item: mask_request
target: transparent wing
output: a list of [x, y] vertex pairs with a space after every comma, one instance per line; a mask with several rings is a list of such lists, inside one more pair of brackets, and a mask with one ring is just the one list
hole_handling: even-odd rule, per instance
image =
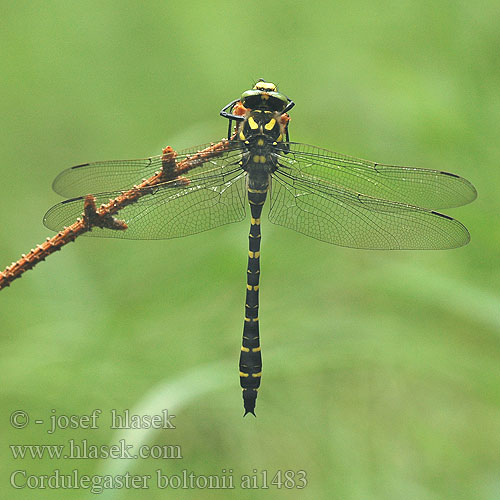
[[335, 153], [330, 151], [299, 143], [289, 143], [289, 153], [278, 153], [280, 168], [292, 176], [305, 179], [320, 184], [324, 182], [342, 189], [346, 189], [369, 196], [427, 208], [447, 208], [464, 205], [474, 200], [477, 194], [473, 185], [465, 179], [447, 172], [410, 167], [385, 165]]
[[[245, 174], [241, 168], [234, 168], [224, 173], [215, 168], [211, 173], [190, 177], [189, 185], [181, 184], [176, 180], [157, 185], [153, 190], [149, 189], [144, 190], [144, 194], [136, 202], [125, 207], [118, 212], [115, 217], [126, 222], [128, 229], [121, 231], [95, 227], [86, 234], [92, 236], [132, 239], [166, 239], [186, 236], [204, 231], [229, 223], [240, 221], [245, 217], [246, 193]], [[46, 214], [43, 222], [50, 229], [57, 231], [72, 224], [83, 214], [84, 196], [64, 201], [51, 208]], [[97, 207], [120, 195], [123, 191], [95, 194]]]
[[271, 206], [269, 217], [272, 222], [294, 230], [322, 241], [342, 246], [369, 249], [444, 249], [458, 247], [467, 243], [470, 238], [467, 229], [459, 222], [447, 216], [425, 209], [401, 203], [383, 200], [360, 194], [322, 182], [313, 181], [308, 178], [296, 178], [279, 169], [273, 175], [271, 191]]
[[[100, 161], [74, 166], [61, 172], [54, 181], [52, 187], [55, 192], [65, 197], [75, 197], [93, 193], [101, 193], [129, 189], [153, 175], [162, 168], [162, 156], [158, 155], [147, 158], [139, 159]], [[235, 162], [239, 161], [240, 151], [240, 143], [228, 143], [228, 151], [222, 154], [220, 158], [210, 160], [193, 170], [191, 175], [198, 175], [205, 171], [210, 171], [215, 165], [224, 170], [233, 168]], [[211, 145], [207, 144], [179, 152], [176, 159], [181, 161]]]

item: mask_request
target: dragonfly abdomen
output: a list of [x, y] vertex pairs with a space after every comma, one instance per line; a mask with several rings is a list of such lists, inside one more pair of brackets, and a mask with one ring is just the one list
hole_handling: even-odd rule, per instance
[[259, 320], [258, 316], [259, 302], [260, 263], [261, 221], [262, 208], [265, 202], [269, 185], [269, 178], [265, 183], [252, 187], [248, 186], [248, 196], [251, 212], [251, 223], [249, 237], [249, 247], [247, 273], [247, 279], [244, 328], [239, 367], [240, 371], [240, 383], [242, 388], [245, 412], [254, 414], [257, 392], [260, 385], [262, 365], [259, 332]]

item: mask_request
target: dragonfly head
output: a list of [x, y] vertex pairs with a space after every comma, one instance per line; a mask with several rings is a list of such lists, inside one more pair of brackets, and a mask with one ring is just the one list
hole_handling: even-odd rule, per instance
[[273, 83], [264, 81], [263, 79], [259, 79], [252, 89], [244, 92], [241, 97], [241, 102], [245, 108], [252, 109], [260, 109], [281, 112], [283, 112], [290, 100], [285, 95], [278, 92], [277, 86]]

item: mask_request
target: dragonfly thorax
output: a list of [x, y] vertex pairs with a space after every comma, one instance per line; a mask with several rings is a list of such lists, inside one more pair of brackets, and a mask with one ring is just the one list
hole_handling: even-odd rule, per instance
[[281, 118], [281, 114], [277, 112], [273, 112], [266, 110], [253, 110], [247, 112], [245, 119], [239, 124], [238, 139], [251, 147], [256, 144], [261, 140], [272, 145], [275, 142], [280, 142], [283, 140], [284, 128]]
[[283, 139], [284, 127], [280, 119], [280, 113], [260, 110], [254, 110], [249, 112], [244, 121], [240, 123], [237, 137], [244, 145], [241, 167], [251, 175], [269, 174], [275, 171], [277, 167], [277, 162], [275, 153], [277, 149], [281, 149], [281, 144]]

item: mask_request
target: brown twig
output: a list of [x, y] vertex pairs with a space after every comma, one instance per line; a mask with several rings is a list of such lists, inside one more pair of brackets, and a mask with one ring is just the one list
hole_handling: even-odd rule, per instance
[[127, 230], [127, 224], [113, 216], [127, 206], [136, 202], [143, 196], [152, 192], [146, 188], [157, 186], [172, 181], [177, 180], [183, 184], [189, 184], [189, 179], [181, 175], [202, 164], [225, 151], [229, 148], [230, 141], [223, 140], [177, 162], [177, 153], [169, 146], [163, 149], [162, 160], [162, 169], [153, 176], [115, 198], [97, 208], [95, 202], [95, 196], [87, 195], [84, 199], [82, 218], [75, 222], [33, 249], [0, 273], [0, 290], [10, 285], [10, 283], [50, 255], [95, 227], [106, 228], [116, 230]]

